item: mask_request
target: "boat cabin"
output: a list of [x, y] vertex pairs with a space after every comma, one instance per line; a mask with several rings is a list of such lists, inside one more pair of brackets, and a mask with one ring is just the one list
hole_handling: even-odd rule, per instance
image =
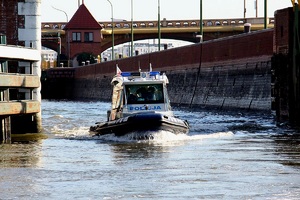
[[119, 75], [115, 76], [112, 82], [113, 86], [112, 111], [111, 109], [109, 120], [113, 120], [117, 119], [131, 115], [135, 113], [144, 112], [162, 112], [167, 114], [172, 114], [169, 97], [168, 96], [167, 89], [168, 79], [166, 75], [161, 73], [157, 71], [149, 72], [123, 72]]

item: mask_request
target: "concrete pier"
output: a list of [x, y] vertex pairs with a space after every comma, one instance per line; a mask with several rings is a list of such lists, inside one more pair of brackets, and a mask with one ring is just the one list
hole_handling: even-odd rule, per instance
[[11, 138], [11, 134], [26, 133], [36, 133], [41, 132], [41, 109], [40, 104], [41, 100], [40, 87], [40, 81], [41, 71], [40, 67], [41, 53], [41, 25], [40, 0], [27, 0], [23, 1], [0, 1], [2, 5], [0, 9], [1, 14], [0, 23], [1, 30], [0, 34], [1, 38], [0, 51], [0, 124], [0, 142], [10, 142]]

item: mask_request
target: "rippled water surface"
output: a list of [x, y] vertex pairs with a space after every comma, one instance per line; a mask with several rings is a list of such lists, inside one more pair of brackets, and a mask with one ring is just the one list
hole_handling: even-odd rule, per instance
[[0, 199], [300, 199], [300, 137], [297, 131], [281, 129], [276, 127], [271, 115], [235, 113], [223, 113], [199, 111], [195, 112], [176, 110], [175, 114], [183, 119], [187, 119], [192, 127], [189, 135], [176, 135], [166, 132], [155, 133], [153, 140], [138, 141], [133, 139], [133, 135], [118, 137], [111, 135], [92, 137], [88, 132], [89, 127], [98, 121], [106, 121], [106, 111], [111, 105], [107, 103], [95, 102], [42, 101], [43, 128], [49, 139], [26, 143], [0, 145]]

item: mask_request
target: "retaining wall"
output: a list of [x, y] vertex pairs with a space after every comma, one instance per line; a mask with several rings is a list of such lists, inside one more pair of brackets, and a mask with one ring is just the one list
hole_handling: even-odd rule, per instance
[[86, 99], [110, 101], [112, 88], [110, 82], [116, 70], [116, 64], [123, 71], [138, 71], [139, 68], [143, 70], [149, 70], [150, 62], [153, 70], [164, 71], [167, 75], [169, 79], [169, 94], [173, 104], [184, 106], [205, 107], [230, 108], [267, 110], [271, 110], [271, 57], [273, 53], [273, 29], [252, 32], [230, 37], [163, 51], [97, 64], [76, 68], [73, 94], [73, 99]]

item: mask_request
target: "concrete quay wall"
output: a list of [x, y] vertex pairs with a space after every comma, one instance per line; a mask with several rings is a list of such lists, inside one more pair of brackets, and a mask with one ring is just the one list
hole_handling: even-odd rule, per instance
[[252, 32], [230, 37], [162, 51], [128, 58], [76, 68], [74, 74], [74, 82], [73, 99], [85, 99], [110, 101], [112, 88], [110, 82], [116, 70], [116, 64], [123, 71], [138, 71], [139, 67], [142, 71], [149, 70], [150, 62], [154, 71], [162, 71], [166, 73], [169, 79], [169, 93], [172, 104], [181, 106], [200, 107], [232, 108], [258, 110], [271, 110], [271, 59], [273, 52], [273, 29]]

